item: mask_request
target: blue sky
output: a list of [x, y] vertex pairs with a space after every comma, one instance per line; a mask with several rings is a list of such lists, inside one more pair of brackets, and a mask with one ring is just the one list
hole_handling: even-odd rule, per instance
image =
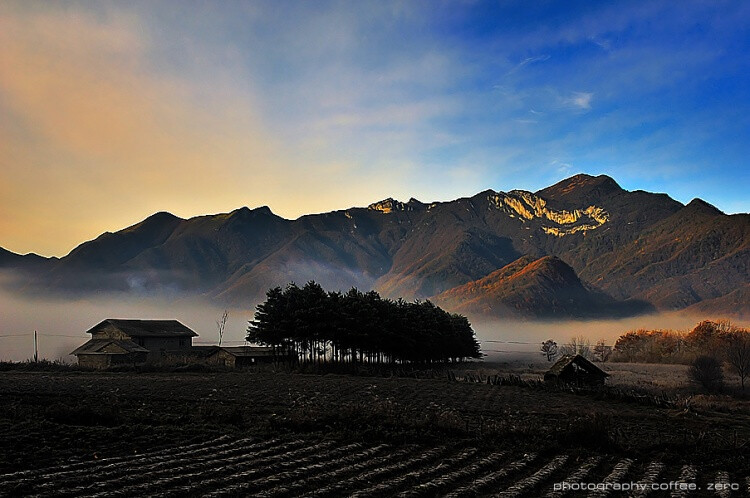
[[750, 211], [748, 161], [750, 154], [750, 4], [743, 2], [386, 2], [25, 2], [5, 2], [0, 11], [0, 151], [0, 245], [16, 251], [63, 255], [80, 241], [133, 223], [160, 209], [186, 216], [263, 205], [286, 217], [368, 204], [385, 197], [447, 200], [485, 190], [540, 189], [575, 173], [610, 174], [625, 188], [664, 192], [685, 203], [698, 196], [729, 213]]

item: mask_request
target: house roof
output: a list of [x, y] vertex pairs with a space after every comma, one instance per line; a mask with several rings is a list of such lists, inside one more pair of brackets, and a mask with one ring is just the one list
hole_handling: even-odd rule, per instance
[[176, 320], [147, 320], [113, 319], [106, 319], [101, 322], [90, 329], [86, 332], [92, 334], [110, 326], [114, 327], [130, 337], [198, 337], [197, 333]]
[[[137, 352], [143, 352], [148, 353], [148, 350], [129, 340], [103, 339], [91, 339], [70, 353], [71, 355], [88, 354], [125, 354]], [[116, 348], [107, 347], [112, 345]]]
[[547, 374], [558, 376], [567, 368], [574, 365], [579, 367], [591, 374], [601, 375], [606, 377], [610, 375], [605, 372], [584, 357], [578, 354], [574, 355], [566, 355], [561, 358], [548, 370]]

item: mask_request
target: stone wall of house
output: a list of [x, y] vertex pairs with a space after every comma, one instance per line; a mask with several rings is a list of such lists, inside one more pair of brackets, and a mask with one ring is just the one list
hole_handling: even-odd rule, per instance
[[86, 368], [99, 369], [106, 369], [110, 364], [110, 360], [111, 356], [104, 354], [78, 354], [78, 364], [82, 367]]
[[225, 366], [230, 368], [234, 368], [235, 364], [236, 358], [232, 355], [223, 350], [219, 350], [209, 357], [206, 362], [207, 364], [214, 365]]
[[137, 365], [145, 363], [147, 360], [147, 353], [143, 352], [135, 352], [133, 353], [124, 354], [116, 355], [111, 355], [110, 365]]
[[184, 349], [188, 349], [192, 347], [192, 337], [136, 337], [131, 340], [137, 344], [149, 350], [151, 359], [158, 359], [163, 351], [174, 351]]
[[78, 364], [82, 367], [96, 369], [105, 369], [117, 365], [137, 365], [145, 363], [147, 359], [147, 353], [130, 353], [126, 354], [78, 354]]

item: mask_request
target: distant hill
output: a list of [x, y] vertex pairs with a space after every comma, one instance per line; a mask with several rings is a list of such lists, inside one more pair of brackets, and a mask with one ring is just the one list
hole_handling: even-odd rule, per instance
[[[273, 214], [268, 207], [238, 209], [228, 213], [184, 219], [160, 212], [137, 224], [83, 243], [61, 259], [40, 259], [25, 268], [32, 273], [25, 287], [30, 292], [89, 294], [93, 292], [185, 293], [202, 295], [217, 301], [249, 306], [261, 299], [269, 287], [314, 279], [326, 288], [374, 288], [387, 297], [430, 298], [455, 288], [454, 298], [468, 291], [464, 284], [503, 290], [498, 302], [510, 302], [511, 312], [539, 316], [588, 316], [587, 308], [597, 307], [593, 314], [621, 314], [622, 305], [607, 305], [629, 300], [647, 302], [659, 309], [681, 309], [702, 304], [724, 308], [727, 301], [737, 304], [739, 313], [750, 308], [744, 288], [750, 283], [750, 214], [727, 215], [697, 198], [686, 206], [663, 194], [623, 190], [611, 177], [579, 174], [537, 192], [487, 190], [470, 197], [444, 202], [398, 201], [390, 198], [369, 205], [288, 220]], [[528, 266], [547, 255], [557, 258], [540, 261], [524, 292], [512, 294], [498, 278], [511, 262]], [[0, 251], [0, 266], [7, 268], [23, 267], [24, 257]], [[574, 294], [573, 303], [552, 299], [563, 288]], [[535, 295], [540, 308], [512, 304]], [[552, 281], [559, 278], [566, 286], [552, 289], [543, 285], [545, 275]], [[494, 284], [477, 282], [494, 275]], [[577, 280], [585, 291], [573, 292]], [[476, 302], [491, 302], [485, 297]]]
[[433, 299], [437, 305], [463, 314], [493, 316], [514, 316], [544, 318], [620, 316], [648, 311], [652, 309], [647, 303], [631, 302], [618, 302], [602, 293], [585, 287], [571, 267], [555, 256], [546, 256], [535, 260], [527, 255], [479, 280], [470, 282], [441, 293]]
[[10, 269], [28, 271], [40, 271], [49, 265], [49, 264], [59, 260], [56, 258], [47, 258], [31, 253], [24, 255], [17, 254], [0, 247], [0, 269]]
[[708, 315], [714, 315], [715, 319], [728, 316], [733, 316], [744, 319], [750, 319], [750, 311], [747, 304], [750, 300], [750, 284], [747, 284], [742, 287], [728, 294], [712, 299], [701, 301], [688, 307], [687, 310], [697, 314]]

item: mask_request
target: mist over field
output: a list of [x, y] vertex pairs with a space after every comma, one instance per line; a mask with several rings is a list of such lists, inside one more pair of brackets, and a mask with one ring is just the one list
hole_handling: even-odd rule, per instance
[[[25, 360], [33, 357], [33, 331], [39, 333], [39, 354], [41, 358], [73, 362], [75, 358], [68, 354], [90, 337], [84, 332], [105, 318], [140, 319], [176, 319], [196, 331], [200, 336], [194, 340], [194, 344], [217, 344], [216, 322], [225, 308], [196, 297], [134, 296], [130, 294], [103, 294], [97, 297], [79, 298], [51, 297], [34, 297], [0, 287], [0, 360]], [[611, 345], [626, 331], [639, 328], [690, 330], [700, 319], [708, 318], [673, 312], [647, 315], [622, 319], [598, 320], [530, 321], [490, 319], [468, 316], [488, 361], [496, 361], [537, 357], [538, 343], [551, 338], [562, 345], [572, 337], [581, 335], [589, 339], [592, 344], [601, 339]], [[243, 343], [248, 320], [252, 319], [256, 303], [248, 303], [247, 307], [228, 308], [229, 316], [223, 341], [224, 345], [238, 345]]]
[[606, 344], [613, 345], [619, 336], [627, 331], [641, 328], [648, 329], [669, 329], [685, 331], [690, 330], [701, 320], [721, 317], [712, 317], [692, 315], [684, 312], [667, 312], [617, 319], [593, 320], [525, 321], [475, 318], [469, 317], [487, 360], [494, 361], [513, 360], [542, 357], [539, 353], [540, 342], [551, 339], [562, 345], [568, 342], [572, 337], [583, 336], [593, 344], [602, 339]]

